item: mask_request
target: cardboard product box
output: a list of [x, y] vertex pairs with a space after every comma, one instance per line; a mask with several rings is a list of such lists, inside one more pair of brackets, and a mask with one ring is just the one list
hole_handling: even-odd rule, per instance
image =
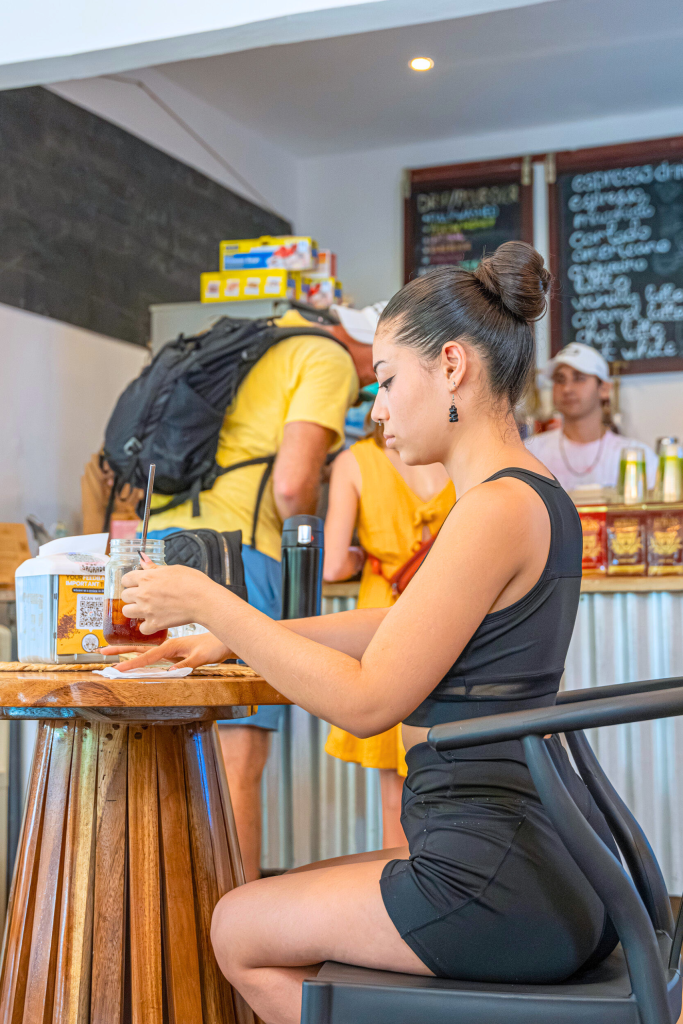
[[581, 521], [583, 538], [582, 569], [584, 575], [601, 575], [606, 573], [607, 567], [607, 530], [606, 523], [608, 505], [587, 505], [576, 507]]
[[293, 271], [315, 270], [317, 254], [317, 243], [309, 236], [263, 236], [258, 239], [228, 240], [220, 242], [220, 261], [219, 266], [221, 271], [256, 269], [283, 269]]
[[334, 277], [312, 274], [294, 274], [295, 284], [295, 298], [312, 306], [319, 309], [326, 309], [334, 303], [342, 300], [342, 286]]
[[108, 557], [104, 552], [109, 536], [104, 533], [57, 539], [39, 547], [39, 557], [26, 559], [15, 571], [18, 656], [20, 662], [52, 664], [74, 662], [101, 662], [103, 658], [98, 649], [105, 644], [103, 632], [105, 571]]
[[201, 274], [201, 301], [205, 303], [235, 301], [242, 301], [250, 299], [262, 299], [295, 298], [295, 283], [288, 271], [283, 269], [266, 270], [257, 269], [255, 270], [237, 270], [226, 272], [210, 272]]
[[323, 276], [336, 278], [337, 274], [337, 256], [329, 249], [318, 249], [317, 254], [317, 258], [314, 272]]

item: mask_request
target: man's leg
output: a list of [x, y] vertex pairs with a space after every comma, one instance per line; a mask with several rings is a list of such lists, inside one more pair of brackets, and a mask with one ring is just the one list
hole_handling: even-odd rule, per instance
[[219, 732], [235, 820], [241, 851], [246, 880], [250, 881], [260, 878], [261, 834], [261, 780], [268, 756], [270, 744], [270, 731], [252, 726], [219, 726]]
[[[261, 842], [261, 780], [270, 749], [270, 731], [279, 731], [282, 720], [282, 708], [277, 706], [264, 706], [254, 715], [244, 719], [219, 724], [219, 732], [246, 879], [250, 881], [260, 878]], [[273, 619], [279, 619], [281, 610], [281, 564], [266, 555], [245, 545], [242, 550], [245, 578], [250, 604]]]

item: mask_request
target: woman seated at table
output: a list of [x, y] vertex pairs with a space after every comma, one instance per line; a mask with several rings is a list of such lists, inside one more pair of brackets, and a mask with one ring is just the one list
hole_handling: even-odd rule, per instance
[[[223, 896], [214, 913], [212, 940], [220, 969], [267, 1024], [295, 1024], [299, 1021], [302, 983], [326, 959], [385, 970], [482, 981], [544, 983], [563, 979], [610, 953], [617, 939], [602, 905], [557, 836], [534, 790], [519, 741], [438, 754], [425, 741], [432, 724], [554, 704], [579, 601], [582, 542], [578, 515], [561, 486], [522, 445], [512, 413], [536, 366], [533, 322], [544, 312], [549, 276], [538, 253], [523, 242], [509, 242], [471, 272], [445, 267], [409, 282], [388, 304], [379, 322], [373, 352], [380, 389], [371, 416], [383, 424], [386, 443], [409, 465], [445, 464], [459, 498], [427, 558], [396, 605], [289, 622], [272, 621], [193, 569], [177, 566], [132, 572], [126, 579], [124, 614], [144, 619], [143, 633], [197, 620], [212, 634], [168, 643], [133, 661], [131, 667], [167, 654], [190, 666], [238, 655], [296, 704], [359, 737], [375, 735], [403, 721], [408, 770], [403, 799], [403, 823], [408, 847], [342, 858], [248, 884]], [[549, 742], [553, 757], [572, 793], [598, 833], [614, 849], [607, 827], [556, 739]]]

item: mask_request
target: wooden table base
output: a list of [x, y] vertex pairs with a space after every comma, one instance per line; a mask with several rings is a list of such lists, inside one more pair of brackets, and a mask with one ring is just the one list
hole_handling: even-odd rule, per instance
[[0, 977], [0, 1024], [254, 1024], [254, 1014], [220, 974], [210, 944], [211, 915], [220, 896], [245, 881], [215, 724], [210, 722], [130, 724], [49, 719], [40, 722], [24, 822], [10, 898]]

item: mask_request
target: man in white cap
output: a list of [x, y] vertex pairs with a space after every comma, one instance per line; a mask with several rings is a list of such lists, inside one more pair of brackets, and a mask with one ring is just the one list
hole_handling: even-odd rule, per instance
[[563, 418], [562, 428], [531, 436], [526, 442], [528, 448], [555, 476], [568, 492], [587, 485], [615, 487], [618, 482], [620, 455], [624, 447], [640, 447], [645, 450], [648, 486], [653, 486], [657, 460], [654, 451], [642, 442], [615, 434], [603, 421], [603, 408], [610, 396], [609, 365], [596, 349], [574, 341], [561, 350], [548, 364], [545, 373], [552, 380], [554, 405]]
[[[331, 311], [336, 313], [345, 332], [353, 340], [368, 345], [372, 344], [380, 315], [386, 306], [388, 301], [381, 301], [359, 310], [354, 308], [337, 305], [332, 305]], [[339, 340], [345, 341], [344, 337]]]

